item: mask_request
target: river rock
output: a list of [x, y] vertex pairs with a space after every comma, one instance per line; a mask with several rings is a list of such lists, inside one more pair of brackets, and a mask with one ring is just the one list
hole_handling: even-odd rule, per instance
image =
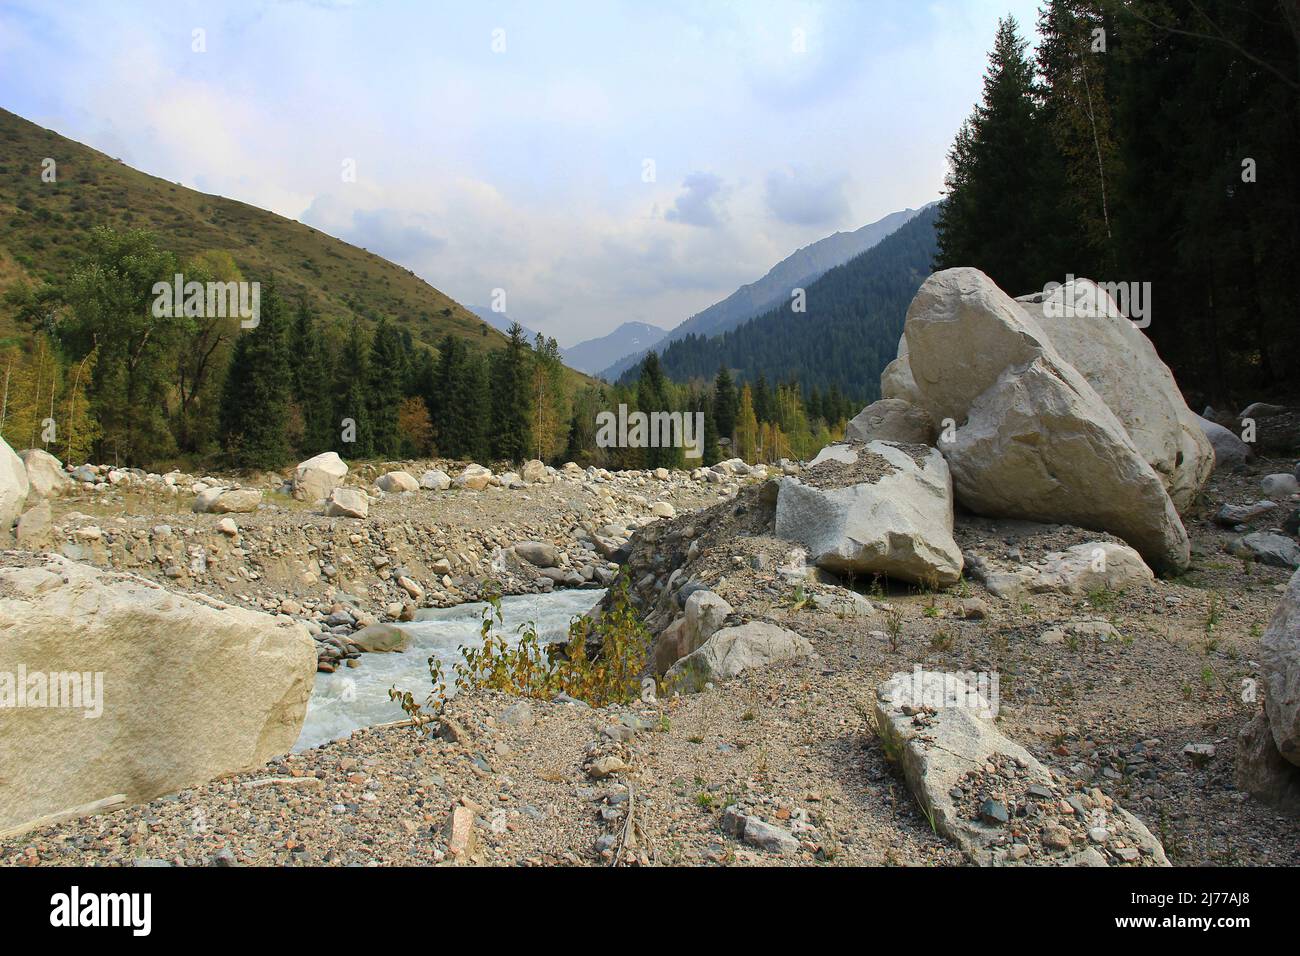
[[299, 464], [295, 471], [292, 492], [295, 499], [314, 503], [324, 501], [329, 498], [332, 491], [341, 485], [348, 472], [348, 467], [335, 452], [329, 451], [309, 459]]
[[376, 484], [380, 490], [392, 494], [417, 491], [420, 486], [416, 479], [406, 471], [399, 470], [386, 473], [376, 480]]
[[700, 647], [680, 660], [668, 670], [664, 680], [670, 689], [686, 693], [699, 691], [709, 682], [734, 677], [746, 671], [784, 660], [812, 656], [812, 645], [797, 633], [770, 623], [754, 621], [745, 624], [719, 629]]
[[1200, 416], [1195, 416], [1198, 425], [1214, 449], [1215, 457], [1215, 470], [1247, 463], [1254, 457], [1254, 451], [1237, 434], [1217, 423]]
[[475, 463], [468, 465], [455, 479], [453, 483], [456, 487], [471, 490], [481, 490], [487, 487], [492, 478], [491, 470]]
[[445, 472], [439, 469], [432, 469], [424, 472], [421, 477], [419, 483], [421, 487], [427, 490], [440, 491], [445, 490], [451, 486], [452, 480]]
[[933, 444], [936, 436], [936, 428], [933, 420], [925, 410], [904, 400], [895, 398], [885, 398], [872, 403], [846, 424], [845, 440], [867, 442], [874, 440], [928, 445]]
[[905, 326], [911, 366], [925, 408], [939, 423], [948, 418], [960, 424], [951, 440], [939, 444], [949, 464], [956, 499], [978, 514], [1072, 524], [1111, 533], [1127, 540], [1159, 571], [1182, 572], [1191, 564], [1188, 537], [1160, 478], [1140, 454], [1125, 429], [1097, 392], [1056, 350], [1045, 330], [979, 270], [959, 267], [933, 274], [923, 285], [910, 305]]
[[62, 464], [56, 457], [41, 449], [27, 449], [19, 453], [27, 473], [30, 493], [42, 498], [53, 497], [70, 492], [75, 485], [64, 469]]
[[952, 491], [947, 464], [938, 450], [873, 440], [869, 443], [842, 443], [825, 447], [799, 477], [781, 477], [777, 499], [775, 527], [776, 536], [804, 545], [810, 562], [833, 573], [878, 574], [915, 583], [954, 584], [962, 570], [962, 555], [954, 540]]
[[[210, 513], [221, 514], [254, 512], [262, 501], [262, 491], [255, 489], [236, 489], [232, 490], [221, 490], [209, 504], [206, 509]], [[198, 505], [202, 495], [195, 501], [195, 510], [199, 510]]]
[[403, 652], [409, 648], [411, 641], [410, 633], [392, 624], [376, 623], [363, 628], [349, 636], [349, 640], [363, 651], [369, 653]]
[[28, 497], [30, 486], [26, 469], [22, 461], [7, 443], [0, 437], [0, 533], [7, 533], [19, 516]]
[[553, 568], [558, 566], [560, 562], [559, 551], [555, 546], [544, 542], [534, 541], [524, 541], [516, 544], [513, 549], [517, 555], [536, 567], [543, 568]]
[[362, 519], [368, 517], [368, 498], [361, 489], [338, 487], [331, 492], [325, 513], [329, 516], [337, 516]]
[[1293, 539], [1285, 535], [1268, 532], [1254, 532], [1237, 539], [1230, 544], [1230, 551], [1236, 556], [1257, 561], [1267, 565], [1283, 568], [1300, 568], [1300, 548]]
[[1235, 781], [1238, 788], [1251, 794], [1262, 801], [1294, 816], [1300, 816], [1300, 768], [1282, 757], [1278, 750], [1267, 713], [1259, 713], [1242, 728], [1238, 736], [1235, 764]]
[[15, 530], [17, 543], [22, 547], [33, 547], [44, 541], [49, 533], [52, 523], [52, 513], [48, 501], [42, 500], [22, 514], [19, 518]]
[[527, 483], [532, 484], [541, 482], [547, 475], [547, 470], [545, 465], [541, 460], [533, 459], [525, 462], [520, 473], [522, 480]]
[[1265, 710], [1278, 751], [1289, 762], [1300, 767], [1300, 570], [1292, 577], [1272, 618], [1259, 643], [1261, 673], [1264, 685]]
[[1271, 498], [1284, 498], [1291, 495], [1300, 494], [1300, 482], [1294, 474], [1286, 473], [1270, 474], [1261, 480], [1261, 487], [1265, 495]]
[[0, 696], [15, 689], [4, 678], [26, 670], [29, 696], [51, 673], [102, 677], [102, 698], [80, 706], [6, 707], [0, 742], [0, 766], [23, 769], [0, 786], [0, 829], [121, 792], [134, 803], [199, 784], [220, 775], [256, 767], [291, 748], [299, 735], [316, 668], [315, 645], [303, 625], [227, 604], [199, 594], [177, 594], [133, 575], [106, 572], [51, 555], [43, 566], [0, 569]]

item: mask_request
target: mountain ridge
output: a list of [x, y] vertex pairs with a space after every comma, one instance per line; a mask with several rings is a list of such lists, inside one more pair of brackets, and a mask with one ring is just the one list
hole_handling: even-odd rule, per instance
[[[659, 351], [676, 341], [693, 334], [708, 337], [726, 332], [766, 313], [790, 298], [793, 289], [807, 286], [831, 269], [852, 259], [878, 244], [917, 215], [935, 205], [935, 201], [915, 209], [909, 208], [892, 213], [852, 231], [838, 231], [797, 249], [776, 264], [760, 279], [744, 284], [724, 299], [693, 315], [666, 333], [657, 345]], [[600, 377], [615, 380], [644, 356], [647, 348], [635, 353], [629, 353], [600, 371]]]

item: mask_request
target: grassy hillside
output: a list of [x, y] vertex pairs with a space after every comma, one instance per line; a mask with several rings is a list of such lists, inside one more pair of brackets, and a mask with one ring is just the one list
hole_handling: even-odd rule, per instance
[[[275, 279], [282, 294], [291, 301], [303, 293], [325, 320], [338, 320], [355, 313], [371, 319], [387, 314], [419, 341], [431, 344], [448, 332], [490, 349], [504, 345], [505, 336], [407, 269], [300, 223], [237, 201], [201, 193], [142, 172], [0, 108], [0, 290], [19, 277], [50, 280], [67, 275], [85, 251], [89, 231], [97, 225], [148, 229], [159, 234], [161, 245], [184, 256], [212, 249], [228, 252], [248, 279]], [[57, 161], [57, 183], [41, 180], [42, 160], [48, 156]], [[0, 327], [0, 336], [14, 331]]]

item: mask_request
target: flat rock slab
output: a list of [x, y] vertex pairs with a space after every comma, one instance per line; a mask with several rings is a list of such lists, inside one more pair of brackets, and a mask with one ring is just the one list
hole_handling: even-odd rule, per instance
[[1160, 844], [1144, 825], [1098, 790], [1077, 791], [1060, 781], [1029, 752], [1003, 735], [995, 723], [996, 686], [991, 677], [918, 670], [896, 674], [878, 687], [875, 708], [877, 730], [887, 755], [900, 764], [906, 781], [935, 831], [953, 842], [977, 865], [1170, 865]]

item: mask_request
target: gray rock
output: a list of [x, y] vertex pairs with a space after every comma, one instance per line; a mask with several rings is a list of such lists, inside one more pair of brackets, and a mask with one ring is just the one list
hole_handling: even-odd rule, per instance
[[683, 692], [701, 691], [706, 683], [733, 677], [748, 670], [768, 665], [779, 661], [810, 656], [813, 652], [811, 644], [795, 632], [764, 622], [751, 622], [739, 626], [723, 628], [712, 635], [701, 647], [681, 659], [668, 670], [665, 680], [669, 688]]
[[954, 584], [960, 577], [963, 557], [953, 538], [952, 488], [944, 456], [932, 449], [918, 460], [908, 450], [890, 442], [833, 444], [822, 450], [800, 477], [781, 477], [775, 516], [775, 535], [805, 546], [810, 562], [832, 573], [879, 574], [914, 583]]
[[935, 422], [925, 410], [904, 400], [895, 398], [883, 398], [869, 405], [846, 424], [845, 440], [866, 442], [881, 440], [900, 443], [933, 444], [937, 433]]
[[513, 549], [517, 555], [537, 567], [542, 568], [553, 568], [559, 565], [559, 552], [555, 546], [544, 542], [536, 541], [524, 541], [516, 544]]
[[1245, 464], [1254, 457], [1254, 451], [1238, 435], [1219, 424], [1200, 416], [1195, 416], [1198, 424], [1213, 447], [1215, 454], [1215, 470]]
[[366, 494], [359, 489], [338, 487], [331, 492], [326, 510], [326, 515], [361, 519], [368, 517], [368, 500]]
[[[1032, 754], [1003, 735], [995, 723], [991, 702], [967, 676], [918, 670], [911, 674], [898, 673], [878, 687], [875, 705], [876, 726], [887, 752], [899, 761], [906, 782], [937, 833], [949, 838], [979, 865], [998, 865], [1009, 860], [1000, 850], [1006, 834], [1002, 826], [971, 819], [958, 806], [952, 794], [962, 794], [962, 784], [971, 768], [980, 768], [997, 758], [1009, 759], [1019, 769], [1017, 778], [1050, 791], [1054, 788], [1051, 774]], [[1158, 865], [1169, 865], [1160, 844], [1141, 822], [1116, 806], [1111, 823], [1128, 841], [1148, 848]]]
[[1280, 534], [1265, 532], [1254, 532], [1232, 542], [1230, 549], [1234, 555], [1245, 558], [1252, 558], [1261, 563], [1280, 568], [1300, 568], [1300, 548], [1292, 538]]
[[1300, 767], [1300, 570], [1292, 576], [1266, 631], [1260, 639], [1260, 663], [1265, 692], [1265, 709], [1277, 749], [1283, 758]]

